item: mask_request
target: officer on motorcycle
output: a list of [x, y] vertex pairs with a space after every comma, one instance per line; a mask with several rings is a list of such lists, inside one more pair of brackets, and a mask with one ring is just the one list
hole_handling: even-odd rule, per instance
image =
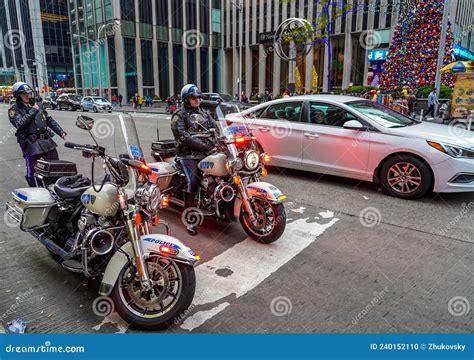
[[26, 178], [29, 186], [36, 186], [34, 178], [35, 168], [36, 162], [41, 158], [48, 160], [58, 160], [57, 144], [52, 139], [53, 134], [51, 129], [62, 138], [66, 139], [66, 134], [59, 124], [44, 110], [39, 102], [32, 98], [33, 91], [29, 85], [23, 82], [16, 82], [13, 86], [12, 90], [16, 101], [11, 107], [8, 112], [9, 119], [12, 125], [17, 129], [16, 136], [26, 162], [26, 167], [27, 171]]
[[[171, 121], [171, 127], [176, 143], [177, 160], [183, 168], [186, 177], [187, 187], [183, 194], [185, 206], [185, 210], [194, 206], [194, 196], [199, 183], [198, 168], [199, 161], [206, 157], [209, 152], [216, 146], [210, 139], [197, 136], [201, 133], [207, 133], [213, 129], [219, 134], [219, 129], [217, 124], [208, 112], [204, 111], [200, 106], [202, 94], [196, 85], [192, 84], [188, 84], [183, 87], [181, 91], [181, 98], [184, 106], [173, 113]], [[197, 235], [197, 224], [187, 224], [187, 230], [190, 235]]]

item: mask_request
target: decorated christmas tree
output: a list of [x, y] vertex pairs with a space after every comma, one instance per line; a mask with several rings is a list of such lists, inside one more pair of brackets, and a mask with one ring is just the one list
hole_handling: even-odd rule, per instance
[[[390, 46], [386, 61], [384, 65], [385, 69], [379, 82], [381, 88], [389, 90], [400, 89], [406, 87], [413, 91], [423, 86], [430, 86], [434, 85], [436, 73], [444, 4], [444, 0], [403, 0], [400, 16]], [[446, 44], [444, 58], [444, 65], [452, 62], [452, 49], [453, 39], [450, 23], [447, 30]], [[452, 75], [442, 75], [442, 84], [453, 87]]]

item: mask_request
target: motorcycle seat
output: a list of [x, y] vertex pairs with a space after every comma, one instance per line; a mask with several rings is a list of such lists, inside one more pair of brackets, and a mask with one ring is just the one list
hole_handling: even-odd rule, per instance
[[55, 184], [54, 189], [55, 193], [61, 198], [66, 199], [76, 198], [82, 195], [83, 192], [88, 189], [91, 185], [91, 180], [79, 174], [78, 175], [61, 177]]

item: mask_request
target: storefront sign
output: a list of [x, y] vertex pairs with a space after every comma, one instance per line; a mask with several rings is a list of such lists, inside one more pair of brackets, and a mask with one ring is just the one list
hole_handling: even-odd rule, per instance
[[261, 44], [265, 44], [274, 43], [275, 39], [275, 32], [266, 32], [262, 33], [259, 33], [258, 42]]
[[387, 56], [388, 50], [372, 50], [368, 52], [368, 60], [371, 61], [385, 61]]

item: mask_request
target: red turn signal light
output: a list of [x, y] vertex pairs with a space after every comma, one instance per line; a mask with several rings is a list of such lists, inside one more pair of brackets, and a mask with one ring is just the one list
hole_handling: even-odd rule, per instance
[[159, 251], [164, 254], [171, 255], [177, 255], [179, 251], [168, 246], [163, 245], [159, 247]]

